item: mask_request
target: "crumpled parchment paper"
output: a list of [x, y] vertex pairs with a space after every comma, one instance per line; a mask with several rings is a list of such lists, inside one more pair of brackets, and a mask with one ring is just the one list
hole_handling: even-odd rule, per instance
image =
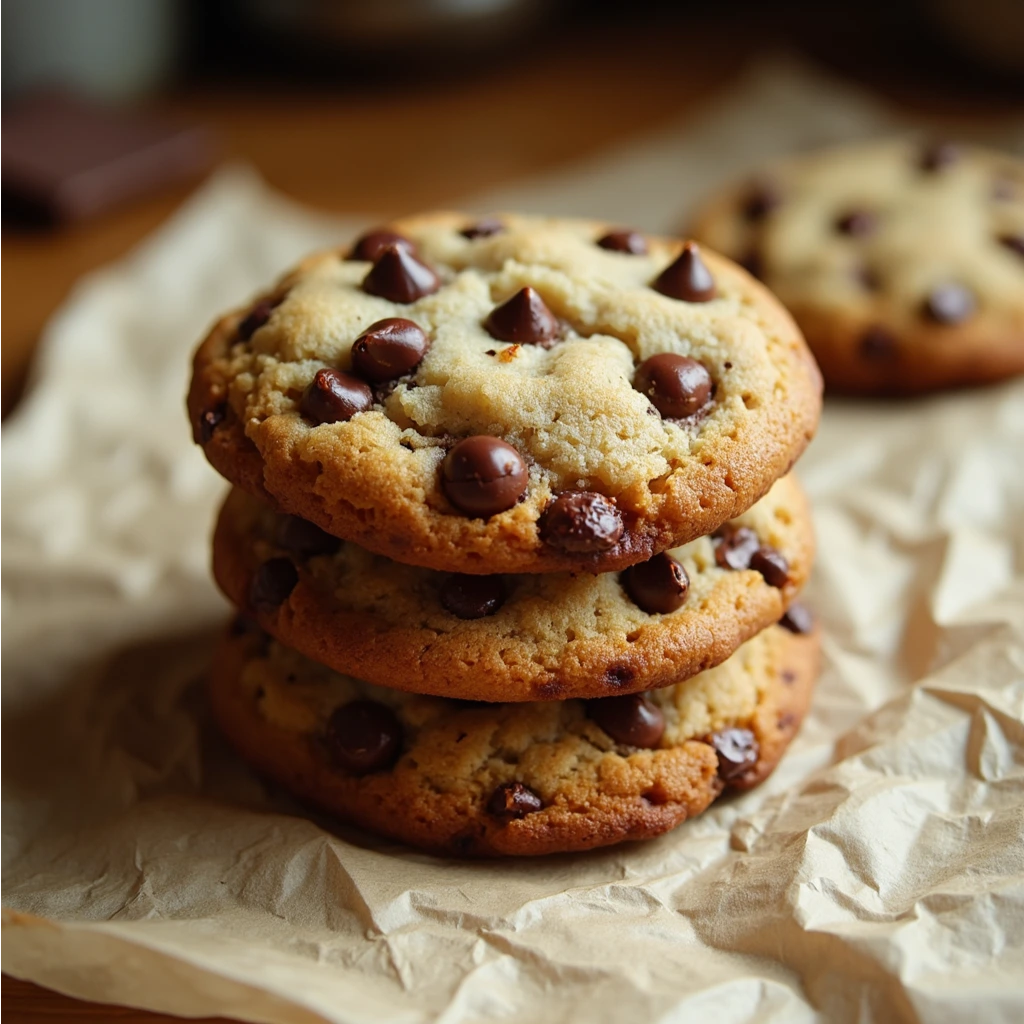
[[[215, 735], [203, 706], [202, 680], [213, 637], [228, 611], [208, 578], [208, 534], [223, 485], [190, 442], [183, 407], [190, 349], [217, 311], [244, 298], [307, 249], [344, 238], [356, 227], [289, 207], [241, 168], [219, 174], [164, 228], [116, 266], [85, 279], [49, 327], [31, 392], [3, 431], [3, 970], [77, 996], [189, 1015], [221, 1014], [265, 1022], [468, 1022], [755, 1021], [1021, 1021], [1024, 1006], [1024, 382], [901, 404], [828, 402], [819, 436], [799, 466], [815, 507], [821, 555], [809, 596], [824, 621], [826, 665], [810, 719], [778, 770], [760, 790], [728, 800], [658, 841], [584, 855], [477, 864], [431, 858], [307, 816], [283, 794], [258, 782]], [[861, 98], [788, 67], [763, 68], [705, 117], [558, 175], [479, 198], [467, 206], [592, 214], [644, 228], [670, 230], [702, 191], [775, 152], [902, 127]], [[1020, 148], [1024, 130], [1002, 126], [1001, 142]]]

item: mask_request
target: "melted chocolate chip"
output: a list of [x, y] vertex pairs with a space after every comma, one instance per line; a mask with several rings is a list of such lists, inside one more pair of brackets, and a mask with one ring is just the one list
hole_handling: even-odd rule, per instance
[[597, 242], [598, 246], [607, 250], [636, 255], [645, 255], [648, 251], [648, 245], [644, 236], [638, 232], [631, 230], [615, 230], [604, 235]]
[[210, 441], [216, 428], [223, 422], [227, 414], [227, 403], [222, 403], [202, 413], [200, 419], [200, 442], [204, 445]]
[[759, 756], [759, 746], [753, 731], [743, 728], [726, 728], [710, 736], [710, 743], [717, 753], [718, 759], [718, 775], [724, 781], [730, 781], [741, 775], [756, 764]]
[[484, 327], [492, 337], [500, 340], [522, 344], [541, 344], [552, 341], [559, 334], [559, 325], [557, 319], [537, 292], [532, 287], [524, 287], [505, 302], [495, 307], [484, 321]]
[[960, 157], [960, 150], [958, 146], [948, 141], [944, 141], [930, 144], [920, 153], [919, 166], [922, 170], [932, 173], [939, 171], [957, 162]]
[[741, 212], [743, 217], [747, 222], [754, 223], [761, 221], [781, 203], [781, 195], [778, 189], [773, 183], [766, 181], [754, 183], [743, 199], [741, 205]]
[[614, 547], [622, 536], [624, 525], [618, 509], [604, 496], [595, 492], [577, 491], [567, 491], [558, 495], [545, 511], [540, 527], [541, 538], [547, 543], [566, 552], [582, 554], [606, 551]]
[[421, 362], [428, 346], [428, 338], [424, 331], [413, 321], [402, 318], [387, 318], [373, 323], [354, 342], [352, 348], [352, 360], [355, 371], [365, 379], [378, 383], [395, 379], [411, 371]]
[[277, 557], [264, 562], [257, 570], [250, 583], [248, 594], [248, 604], [257, 612], [272, 613], [287, 599], [298, 583], [298, 572], [289, 558]]
[[314, 524], [298, 516], [290, 515], [281, 515], [277, 521], [274, 534], [277, 545], [303, 558], [336, 553], [340, 548], [342, 540], [327, 533]]
[[443, 607], [458, 618], [466, 620], [476, 619], [492, 615], [499, 610], [506, 598], [506, 591], [503, 578], [499, 575], [480, 575], [454, 574], [447, 577], [440, 589], [440, 600]]
[[490, 237], [505, 231], [505, 224], [496, 218], [484, 218], [472, 225], [460, 231], [461, 235], [470, 240], [485, 237]]
[[404, 247], [390, 244], [383, 249], [364, 279], [362, 286], [364, 291], [396, 303], [409, 304], [440, 289], [440, 280], [434, 271], [415, 257]]
[[520, 819], [528, 814], [540, 811], [543, 807], [543, 801], [537, 793], [522, 783], [517, 781], [501, 785], [496, 788], [488, 801], [487, 808], [491, 815], [505, 820]]
[[405, 249], [410, 253], [415, 254], [416, 248], [412, 241], [397, 233], [386, 229], [378, 229], [363, 235], [354, 245], [347, 259], [361, 261], [376, 262], [388, 246], [399, 246]]
[[255, 331], [267, 323], [274, 309], [280, 304], [280, 300], [265, 299], [256, 303], [247, 315], [243, 318], [238, 327], [238, 336], [243, 341], [250, 340]]
[[602, 698], [588, 701], [586, 705], [586, 714], [617, 743], [634, 747], [653, 748], [657, 746], [665, 730], [664, 713], [645, 694], [639, 693], [615, 697]]
[[1024, 233], [1017, 233], [1015, 234], [1004, 234], [998, 237], [999, 243], [1006, 248], [1014, 252], [1018, 255], [1024, 257]]
[[866, 210], [853, 210], [839, 217], [835, 223], [836, 230], [843, 234], [853, 237], [865, 237], [873, 233], [877, 226], [877, 217], [873, 212]]
[[358, 413], [366, 411], [373, 406], [373, 394], [365, 382], [349, 374], [327, 367], [318, 371], [304, 392], [300, 404], [302, 414], [317, 424], [347, 421]]
[[814, 625], [814, 617], [810, 610], [803, 604], [799, 602], [793, 602], [780, 621], [781, 626], [794, 634], [805, 635], [813, 631]]
[[943, 325], [952, 325], [965, 321], [975, 310], [975, 300], [973, 295], [967, 288], [955, 283], [949, 283], [934, 287], [925, 300], [924, 307], [925, 314], [932, 320]]
[[760, 573], [769, 585], [776, 588], [781, 588], [787, 585], [790, 579], [788, 562], [782, 554], [774, 548], [768, 545], [763, 545], [750, 556], [749, 564], [750, 568]]
[[342, 768], [355, 775], [362, 775], [392, 767], [399, 755], [402, 741], [402, 726], [393, 711], [381, 703], [370, 700], [355, 700], [336, 709], [328, 721], [325, 737], [326, 744], [333, 761]]
[[868, 362], [887, 362], [896, 358], [898, 350], [898, 344], [894, 335], [885, 328], [877, 325], [866, 329], [862, 335], [859, 344], [860, 355]]
[[716, 289], [713, 277], [702, 259], [699, 247], [693, 242], [686, 242], [678, 258], [663, 271], [654, 282], [652, 286], [655, 290], [669, 297], [688, 302], [707, 302], [716, 296]]
[[449, 500], [461, 511], [475, 517], [487, 518], [510, 508], [518, 502], [528, 486], [528, 472], [522, 457], [516, 449], [499, 438], [479, 434], [460, 441], [450, 450], [443, 463], [443, 488]]
[[736, 570], [744, 570], [750, 567], [751, 558], [760, 547], [760, 540], [751, 528], [727, 525], [719, 530], [715, 538], [715, 553], [716, 563], [722, 568]]
[[663, 417], [670, 419], [683, 419], [698, 413], [708, 404], [712, 393], [712, 379], [706, 368], [699, 362], [689, 357], [668, 353], [660, 353], [645, 360], [637, 369], [634, 379], [634, 387], [648, 398]]
[[620, 578], [625, 590], [640, 609], [650, 614], [668, 614], [680, 608], [685, 602], [689, 586], [689, 579], [683, 565], [667, 554], [661, 553], [647, 561], [631, 566], [623, 572]]

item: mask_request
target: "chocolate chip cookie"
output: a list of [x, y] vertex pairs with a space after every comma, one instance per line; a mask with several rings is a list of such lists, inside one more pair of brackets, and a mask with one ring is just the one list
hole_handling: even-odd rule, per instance
[[908, 394], [998, 380], [1024, 371], [1024, 160], [974, 147], [907, 141], [889, 141], [848, 147], [792, 158], [713, 198], [695, 220], [694, 236], [739, 261], [765, 282], [794, 315], [815, 354], [830, 389], [871, 394]]
[[791, 319], [767, 291], [733, 264], [690, 243], [660, 239], [591, 222], [505, 216], [483, 221], [445, 213], [404, 221], [370, 233], [349, 248], [309, 257], [267, 293], [218, 322], [197, 352], [188, 405], [195, 435], [213, 465], [233, 483], [331, 533], [398, 561], [446, 571], [477, 574], [620, 569], [713, 531], [752, 505], [793, 464], [815, 431], [820, 409], [819, 373]]
[[751, 509], [717, 532], [613, 574], [452, 575], [399, 563], [335, 538], [304, 519], [277, 513], [236, 488], [221, 511], [214, 539], [214, 575], [226, 595], [283, 643], [335, 669], [384, 686], [447, 697], [495, 701], [525, 701], [620, 695], [675, 683], [724, 660], [746, 639], [779, 619], [809, 574], [813, 553], [813, 534], [808, 505], [793, 475], [787, 475]]
[[216, 659], [211, 684], [212, 706], [222, 729], [247, 761], [294, 793], [364, 828], [432, 851], [462, 855], [530, 855], [582, 850], [661, 834], [702, 811], [726, 789], [748, 789], [769, 775], [797, 730], [808, 705], [817, 673], [818, 637], [774, 626], [747, 642], [728, 661], [685, 682], [658, 691], [599, 700], [501, 704], [477, 704], [409, 694], [344, 677], [284, 647], [243, 621], [225, 636]]

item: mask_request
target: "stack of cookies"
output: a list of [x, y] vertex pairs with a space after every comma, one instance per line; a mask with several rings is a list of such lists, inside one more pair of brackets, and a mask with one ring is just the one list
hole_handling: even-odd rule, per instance
[[751, 788], [770, 773], [800, 724], [816, 678], [818, 647], [814, 623], [795, 599], [812, 568], [813, 536], [807, 503], [790, 469], [814, 433], [820, 413], [820, 376], [797, 327], [776, 300], [742, 268], [697, 246], [588, 222], [507, 216], [483, 220], [438, 213], [368, 233], [350, 248], [309, 257], [251, 305], [218, 322], [197, 352], [189, 404], [194, 433], [212, 465], [235, 485], [221, 511], [214, 538], [214, 576], [241, 613], [223, 637], [212, 674], [212, 703], [221, 728], [249, 762], [296, 794], [366, 828], [430, 850], [461, 854], [534, 854], [585, 849], [660, 834], [707, 807], [724, 790]]

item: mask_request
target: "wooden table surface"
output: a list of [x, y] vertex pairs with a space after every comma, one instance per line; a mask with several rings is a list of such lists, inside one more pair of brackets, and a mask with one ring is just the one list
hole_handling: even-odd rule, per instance
[[[727, 17], [689, 8], [682, 14], [660, 14], [624, 26], [608, 15], [585, 27], [571, 21], [555, 26], [517, 54], [464, 78], [411, 79], [386, 89], [361, 84], [210, 84], [177, 93], [158, 102], [159, 109], [211, 126], [220, 141], [222, 157], [251, 161], [272, 186], [307, 204], [337, 212], [399, 213], [454, 203], [463, 194], [553, 168], [698, 110], [707, 98], [731, 84], [754, 52], [784, 33], [785, 25], [772, 20], [738, 36]], [[49, 233], [3, 233], [2, 271], [8, 297], [3, 307], [2, 392], [4, 415], [14, 406], [43, 326], [81, 275], [120, 256], [165, 220], [189, 192], [184, 188], [133, 203], [88, 223]], [[9, 1022], [117, 1021], [121, 1024], [155, 1024], [177, 1018], [77, 1001], [4, 976], [1, 998]], [[903, 78], [903, 66], [894, 81], [903, 98], [935, 106], [937, 94], [924, 81]], [[1006, 110], [1007, 92], [993, 89], [992, 107]], [[962, 97], [953, 94], [948, 111], [963, 111]], [[977, 109], [975, 93], [967, 109]]]

